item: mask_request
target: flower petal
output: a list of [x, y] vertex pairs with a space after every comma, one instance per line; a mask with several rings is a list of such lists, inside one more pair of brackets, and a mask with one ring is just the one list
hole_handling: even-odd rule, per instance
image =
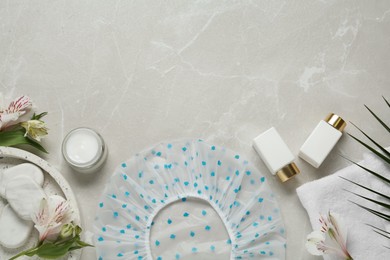
[[314, 231], [307, 236], [307, 241], [305, 245], [308, 252], [312, 254], [313, 255], [323, 255], [324, 253], [323, 251], [319, 250], [318, 245], [324, 243], [325, 237], [323, 233], [319, 231]]
[[305, 245], [307, 250], [310, 254], [320, 256], [318, 255], [323, 255], [324, 253], [324, 252], [319, 250], [317, 246], [317, 243], [315, 243], [311, 241], [308, 240]]
[[60, 196], [54, 195], [47, 199], [43, 199], [40, 206], [39, 211], [35, 215], [33, 219], [35, 223], [35, 227], [39, 233], [40, 241], [47, 240], [55, 240], [58, 236], [60, 232], [63, 225], [72, 221], [71, 210], [70, 206], [67, 200], [66, 200]]
[[32, 140], [33, 139], [37, 141], [40, 141], [41, 137], [42, 137], [48, 134], [47, 131], [48, 130], [44, 122], [40, 120], [28, 120], [30, 121], [20, 123], [22, 124], [20, 125], [27, 130], [25, 136], [29, 136]]
[[27, 96], [20, 96], [10, 103], [10, 104], [6, 110], [7, 113], [13, 113], [26, 110], [28, 108], [32, 106], [32, 104], [31, 99]]
[[41, 202], [38, 210], [39, 211], [32, 215], [32, 218], [33, 222], [37, 225], [44, 225], [46, 224], [49, 217], [48, 203], [46, 198], [42, 198]]
[[318, 241], [324, 241], [325, 239], [325, 237], [323, 233], [317, 230], [318, 231], [314, 231], [307, 236], [308, 241], [309, 240]]
[[[14, 125], [22, 121], [21, 116], [22, 118], [23, 116], [24, 120], [29, 120], [26, 118], [28, 114], [29, 115], [32, 109], [32, 104], [31, 99], [27, 96], [21, 96], [12, 101], [6, 109], [0, 109], [0, 130], [12, 125]], [[2, 95], [0, 95], [0, 98], [2, 98]]]

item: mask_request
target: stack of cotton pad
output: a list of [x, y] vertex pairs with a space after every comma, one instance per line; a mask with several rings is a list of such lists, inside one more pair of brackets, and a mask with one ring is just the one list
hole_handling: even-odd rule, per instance
[[207, 144], [199, 140], [162, 143], [138, 154], [118, 167], [107, 185], [99, 202], [95, 225], [95, 243], [99, 260], [115, 259], [156, 259], [160, 260], [171, 259], [244, 259], [251, 257], [257, 259], [285, 259], [285, 232], [279, 209], [274, 195], [270, 189], [265, 178], [246, 160], [238, 154], [227, 149]]
[[41, 200], [46, 197], [46, 195], [42, 188], [44, 181], [44, 176], [40, 168], [30, 163], [25, 163], [13, 167], [6, 170], [2, 173], [0, 173], [0, 196], [4, 198], [9, 203], [3, 209], [0, 215], [0, 244], [5, 247], [10, 249], [20, 247], [24, 245], [28, 239], [33, 228], [33, 223], [30, 216], [38, 210]]

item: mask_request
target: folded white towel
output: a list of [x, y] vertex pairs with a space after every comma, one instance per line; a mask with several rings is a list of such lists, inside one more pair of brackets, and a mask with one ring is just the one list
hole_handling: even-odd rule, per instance
[[[372, 188], [374, 190], [390, 195], [390, 186], [382, 182], [377, 178], [355, 165], [353, 165], [339, 171], [334, 174], [315, 181], [310, 182], [303, 185], [297, 189], [297, 193], [303, 206], [308, 213], [313, 230], [319, 230], [320, 224], [318, 220], [319, 214], [326, 215], [328, 211], [335, 213], [341, 218], [343, 225], [346, 225], [348, 231], [347, 238], [347, 248], [354, 260], [367, 260], [390, 259], [390, 249], [383, 247], [385, 246], [390, 247], [390, 241], [374, 232], [371, 227], [364, 225], [368, 223], [385, 230], [390, 231], [390, 226], [388, 222], [372, 214], [350, 202], [351, 201], [357, 202], [361, 205], [368, 206], [374, 209], [385, 210], [385, 209], [358, 197], [344, 190], [351, 191], [377, 200], [379, 197], [339, 177], [342, 176], [348, 179]], [[385, 176], [390, 177], [390, 167], [372, 154], [365, 154], [364, 159], [360, 164]], [[329, 256], [324, 256], [325, 260], [332, 259], [336, 259]]]

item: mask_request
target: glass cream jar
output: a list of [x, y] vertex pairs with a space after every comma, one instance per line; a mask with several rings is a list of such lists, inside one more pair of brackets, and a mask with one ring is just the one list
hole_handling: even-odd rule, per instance
[[63, 141], [62, 146], [62, 152], [63, 156], [68, 164], [76, 171], [82, 173], [91, 173], [96, 171], [100, 169], [104, 163], [107, 157], [108, 149], [101, 135], [94, 130], [90, 128], [85, 127], [81, 127], [71, 130], [66, 136]]

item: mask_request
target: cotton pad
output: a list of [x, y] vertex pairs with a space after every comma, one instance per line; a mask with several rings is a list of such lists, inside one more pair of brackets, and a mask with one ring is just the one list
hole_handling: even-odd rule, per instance
[[10, 206], [11, 205], [6, 205], [3, 210], [0, 216], [0, 244], [7, 248], [17, 248], [25, 244], [29, 237], [33, 228], [33, 222], [31, 221], [21, 219], [16, 213]]
[[13, 209], [22, 219], [27, 220], [31, 220], [31, 215], [35, 213], [38, 210], [41, 200], [46, 197], [46, 195], [41, 187], [34, 181], [30, 177], [22, 176], [17, 177], [13, 178], [7, 183], [6, 190], [6, 198], [8, 202]]
[[5, 198], [5, 189], [8, 182], [12, 179], [19, 176], [25, 176], [29, 177], [33, 180], [39, 185], [42, 186], [44, 181], [44, 176], [41, 169], [35, 165], [30, 163], [24, 163], [15, 166], [6, 170], [2, 173], [0, 173], [0, 196]]

